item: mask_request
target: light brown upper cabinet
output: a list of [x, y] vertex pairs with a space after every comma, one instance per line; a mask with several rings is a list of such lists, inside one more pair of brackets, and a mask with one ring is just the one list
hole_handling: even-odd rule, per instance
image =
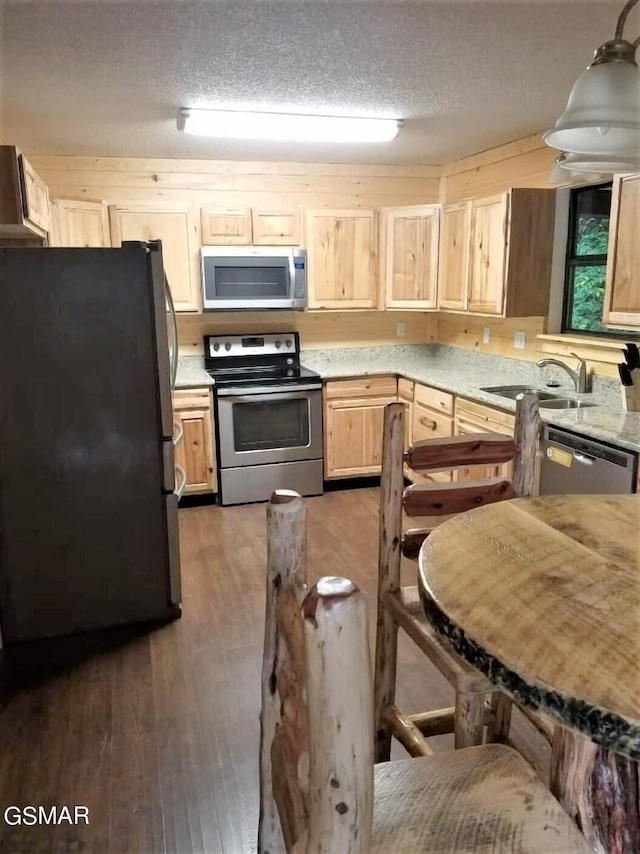
[[603, 320], [604, 324], [619, 328], [633, 328], [640, 327], [640, 174], [627, 176], [616, 176], [613, 183], [607, 266], [607, 277]]
[[301, 244], [301, 213], [300, 208], [284, 209], [254, 209], [252, 211], [252, 230], [253, 244], [271, 246], [280, 245], [297, 246]]
[[438, 308], [466, 310], [468, 301], [470, 230], [471, 222], [471, 202], [463, 202], [444, 206], [441, 211], [439, 269], [438, 278]]
[[252, 217], [250, 208], [238, 209], [223, 209], [204, 206], [201, 210], [202, 230], [202, 245], [252, 245]]
[[504, 301], [508, 219], [509, 209], [509, 197], [507, 193], [472, 202], [471, 219], [472, 237], [470, 263], [470, 279], [468, 299], [468, 309], [473, 312], [502, 314]]
[[72, 247], [107, 247], [111, 246], [108, 210], [106, 205], [102, 202], [98, 201], [55, 199], [52, 204], [53, 212], [52, 216], [56, 220], [55, 228], [53, 222], [49, 241], [53, 245]]
[[[514, 188], [506, 193], [470, 202], [470, 217], [459, 205], [451, 206], [451, 212], [443, 217], [442, 265], [440, 279], [439, 308], [508, 317], [546, 316], [548, 312], [555, 215], [555, 195], [554, 190]], [[466, 292], [464, 286], [467, 250], [469, 254]], [[468, 226], [469, 242], [464, 240], [464, 230]]]
[[109, 214], [112, 246], [118, 246], [125, 240], [161, 240], [164, 267], [174, 300], [176, 312], [193, 312], [201, 310], [201, 299], [198, 232], [197, 222], [193, 209], [188, 203], [172, 203], [151, 205], [135, 204], [109, 206]]
[[431, 309], [436, 307], [440, 207], [436, 205], [425, 205], [384, 210], [385, 246], [385, 304], [387, 308]]
[[21, 238], [33, 236], [46, 237], [49, 230], [49, 204], [48, 191], [44, 182], [33, 169], [27, 160], [15, 146], [0, 146], [0, 236]]
[[378, 228], [378, 214], [372, 210], [305, 210], [305, 239], [308, 256], [308, 308], [345, 309], [367, 309], [376, 308], [378, 304], [377, 260]]
[[301, 244], [301, 217], [300, 208], [263, 209], [259, 208], [225, 209], [204, 206], [201, 210], [202, 232], [202, 245], [264, 245], [268, 246], [283, 245], [296, 246]]

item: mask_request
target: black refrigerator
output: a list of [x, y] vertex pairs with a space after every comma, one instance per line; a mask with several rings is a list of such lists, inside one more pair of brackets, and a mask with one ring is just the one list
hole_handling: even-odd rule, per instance
[[117, 625], [180, 616], [179, 549], [172, 434], [173, 426], [164, 271], [160, 244], [132, 242], [117, 248], [0, 248], [0, 623], [3, 645]]

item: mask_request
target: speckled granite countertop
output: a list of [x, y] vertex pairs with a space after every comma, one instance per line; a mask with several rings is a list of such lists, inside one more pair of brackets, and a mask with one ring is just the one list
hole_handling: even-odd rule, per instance
[[[543, 375], [534, 363], [484, 354], [465, 349], [442, 345], [413, 345], [302, 351], [301, 360], [305, 366], [316, 371], [325, 379], [332, 379], [376, 375], [395, 374], [509, 411], [515, 411], [515, 402], [481, 390], [482, 387], [521, 384], [542, 388], [551, 375], [563, 384], [556, 392], [574, 397], [573, 387], [566, 387], [567, 376], [560, 371]], [[587, 408], [561, 411], [540, 409], [543, 419], [556, 426], [640, 453], [640, 413], [628, 413], [623, 410], [619, 385], [616, 381], [603, 378], [595, 378], [593, 394], [579, 396], [597, 405]], [[184, 356], [179, 359], [177, 387], [194, 387], [212, 385], [212, 380], [204, 369], [202, 356]]]

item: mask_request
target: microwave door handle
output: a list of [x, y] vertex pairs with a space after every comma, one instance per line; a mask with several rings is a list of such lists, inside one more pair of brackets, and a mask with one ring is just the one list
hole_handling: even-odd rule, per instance
[[289, 270], [289, 292], [288, 296], [290, 300], [295, 300], [295, 266], [294, 253], [290, 249], [289, 254], [288, 262]]

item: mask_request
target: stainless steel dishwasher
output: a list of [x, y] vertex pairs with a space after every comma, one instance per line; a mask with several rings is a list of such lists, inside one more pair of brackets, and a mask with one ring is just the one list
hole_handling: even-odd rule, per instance
[[637, 456], [633, 453], [606, 445], [595, 440], [576, 435], [546, 424], [543, 435], [540, 486], [540, 495], [569, 494], [625, 494], [635, 492], [637, 464]]

